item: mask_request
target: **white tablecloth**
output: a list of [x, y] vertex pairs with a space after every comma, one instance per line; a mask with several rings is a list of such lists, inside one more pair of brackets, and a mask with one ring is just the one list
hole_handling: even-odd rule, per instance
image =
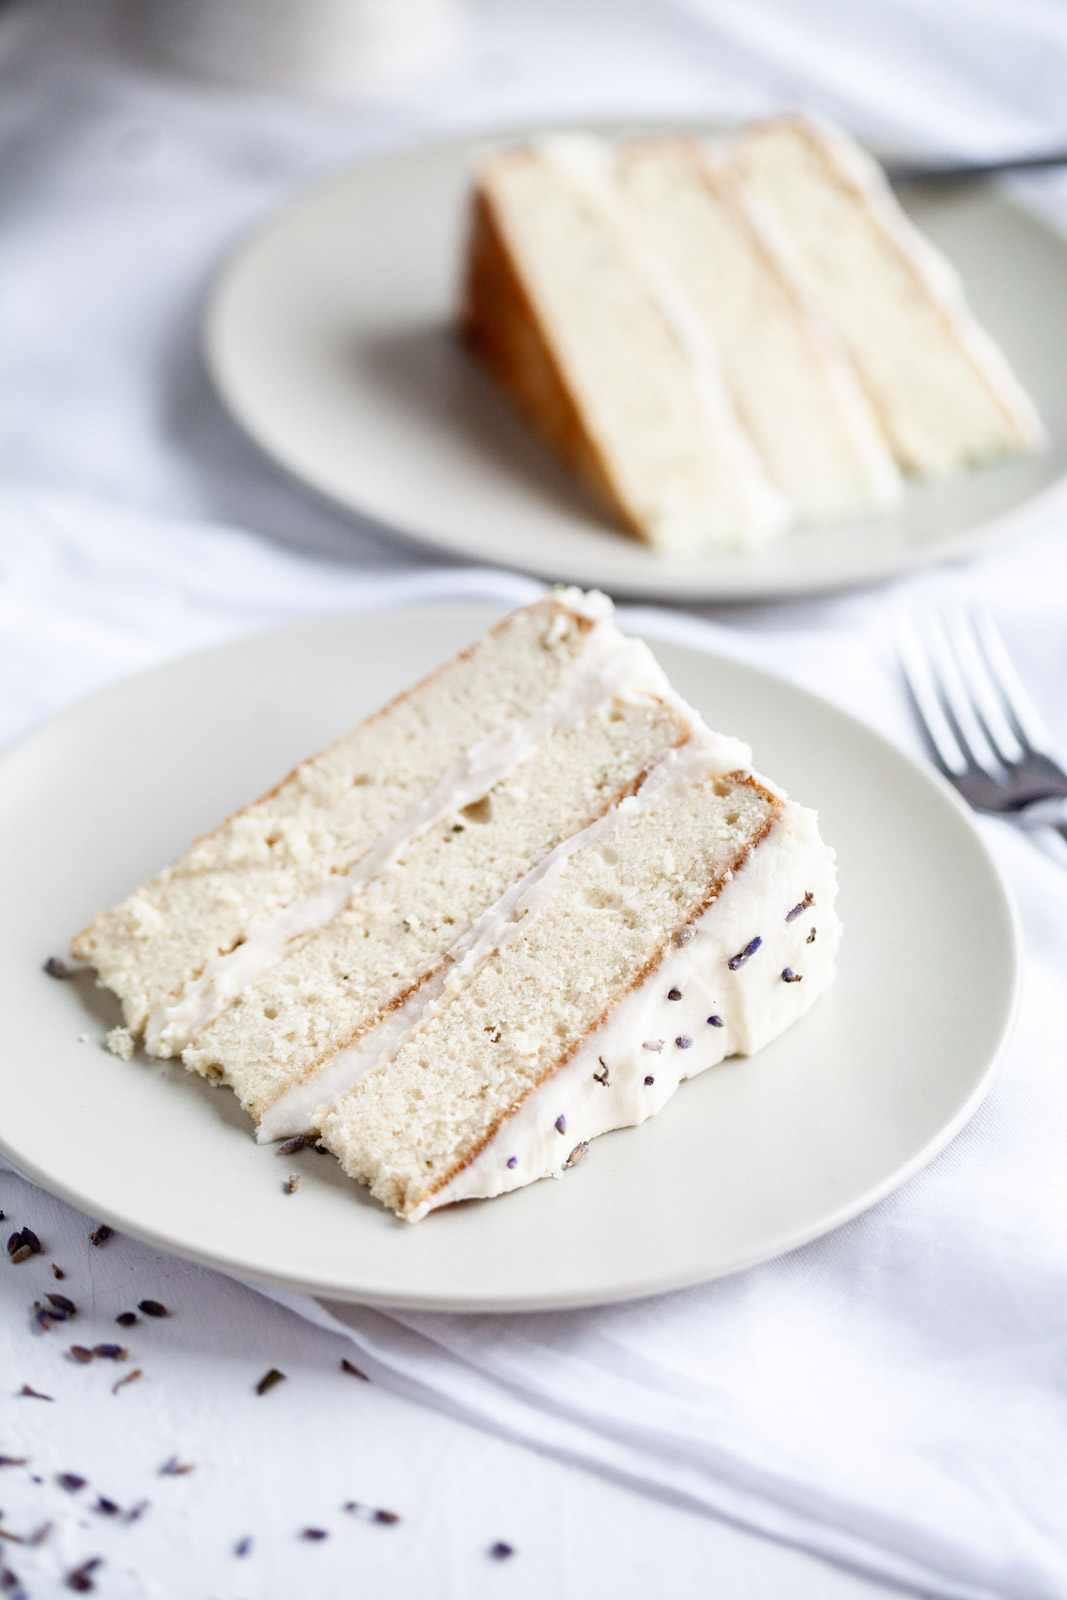
[[[1025, 911], [1029, 982], [1018, 1036], [991, 1099], [947, 1153], [902, 1192], [830, 1239], [728, 1282], [636, 1307], [539, 1319], [394, 1318], [301, 1306], [302, 1320], [250, 1291], [121, 1239], [93, 1248], [85, 1221], [11, 1175], [0, 1175], [0, 1202], [11, 1226], [36, 1229], [46, 1252], [19, 1267], [0, 1266], [0, 1454], [28, 1460], [0, 1467], [0, 1533], [56, 1524], [39, 1546], [0, 1545], [31, 1594], [53, 1593], [60, 1574], [96, 1554], [101, 1594], [348, 1592], [348, 1585], [459, 1595], [542, 1590], [706, 1593], [724, 1532], [680, 1506], [710, 1510], [876, 1574], [947, 1596], [1053, 1597], [1067, 1592], [1063, 1326], [1066, 1229], [1060, 1152], [1067, 1126], [1061, 1056], [1067, 874], [1030, 840], [983, 823]], [[1067, 139], [1061, 14], [1043, 6], [942, 6], [748, 5], [507, 5], [486, 5], [467, 61], [409, 101], [357, 114], [183, 83], [107, 42], [98, 6], [39, 5], [0, 12], [0, 124], [7, 196], [0, 222], [3, 490], [0, 496], [0, 738], [7, 739], [90, 688], [185, 649], [291, 618], [387, 602], [405, 573], [427, 592], [471, 587], [466, 575], [428, 576], [424, 561], [300, 494], [255, 455], [217, 409], [195, 354], [195, 318], [212, 265], [242, 227], [320, 169], [429, 129], [586, 111], [737, 112], [803, 100], [845, 117], [863, 131], [948, 151]], [[955, 573], [834, 600], [719, 614], [714, 625], [675, 623], [724, 648], [779, 666], [914, 744], [885, 626], [893, 608], [947, 588], [992, 600], [1063, 744], [1066, 559], [1054, 507], [1013, 545]], [[757, 1563], [734, 1541], [727, 1593], [844, 1593], [834, 1570]], [[79, 1303], [75, 1323], [40, 1332], [29, 1308], [48, 1289]], [[122, 1339], [132, 1363], [61, 1361], [75, 1334], [82, 1344]], [[112, 1318], [148, 1295], [174, 1312], [120, 1331]], [[524, 1453], [460, 1425], [457, 1415], [539, 1447]], [[396, 1526], [340, 1509], [347, 1500], [403, 1513]], [[251, 1387], [271, 1365], [288, 1379], [262, 1398]], [[345, 1349], [374, 1380], [367, 1385], [339, 1370]], [[500, 1538], [520, 1553], [498, 1565], [484, 1551]], [[623, 1493], [607, 1476], [655, 1491], [657, 1499]], [[54, 1481], [65, 1470], [89, 1481], [70, 1493]], [[135, 1360], [144, 1377], [110, 1393]], [[172, 1455], [196, 1471], [159, 1475]], [[23, 1382], [54, 1399], [17, 1396]], [[603, 1481], [562, 1463], [599, 1467]]]

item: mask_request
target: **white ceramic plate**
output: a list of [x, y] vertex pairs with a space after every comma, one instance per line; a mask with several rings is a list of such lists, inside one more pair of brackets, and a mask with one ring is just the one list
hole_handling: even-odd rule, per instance
[[[650, 1124], [604, 1136], [577, 1170], [501, 1199], [442, 1210], [416, 1226], [396, 1221], [326, 1158], [308, 1150], [288, 1159], [257, 1145], [235, 1099], [171, 1063], [115, 1059], [100, 1044], [118, 1009], [87, 974], [68, 984], [46, 977], [40, 965], [80, 927], [293, 764], [475, 637], [499, 612], [468, 608], [398, 612], [322, 622], [230, 645], [168, 665], [98, 695], [41, 728], [0, 762], [0, 869], [5, 913], [0, 926], [0, 1149], [20, 1170], [91, 1215], [164, 1248], [237, 1274], [338, 1298], [411, 1307], [483, 1310], [581, 1305], [643, 1295], [727, 1273], [817, 1237], [872, 1204], [932, 1157], [972, 1113], [984, 1092], [1012, 1014], [1017, 964], [1013, 917], [999, 879], [969, 819], [947, 789], [871, 731], [822, 701], [750, 668], [678, 646], [655, 646], [677, 687], [717, 725], [751, 740], [760, 766], [820, 812], [825, 836], [838, 848], [845, 938], [837, 985], [799, 1025], [754, 1059], [729, 1061], [687, 1084]], [[291, 1169], [304, 1177], [295, 1196], [281, 1191]]]
[[1051, 448], [1038, 458], [911, 489], [893, 516], [792, 532], [758, 553], [669, 560], [614, 529], [459, 345], [452, 328], [469, 175], [495, 141], [482, 139], [433, 144], [356, 169], [304, 195], [252, 237], [225, 268], [209, 304], [205, 332], [206, 355], [217, 386], [237, 420], [268, 454], [317, 491], [397, 531], [464, 557], [626, 595], [697, 601], [765, 598], [860, 584], [939, 559], [965, 554], [1012, 527], [1011, 513], [1067, 472], [1067, 243], [987, 184], [904, 197], [910, 213], [961, 269], [976, 312], [1002, 345], [1047, 422]]

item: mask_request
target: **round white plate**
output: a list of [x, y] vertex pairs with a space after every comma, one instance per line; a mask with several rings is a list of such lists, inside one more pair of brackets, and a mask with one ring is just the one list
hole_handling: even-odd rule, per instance
[[[309, 624], [196, 655], [108, 689], [44, 726], [0, 762], [0, 869], [5, 913], [0, 926], [0, 1151], [20, 1170], [99, 1220], [195, 1260], [247, 1277], [373, 1304], [464, 1310], [531, 1309], [595, 1303], [653, 1293], [733, 1271], [815, 1238], [872, 1204], [934, 1156], [979, 1104], [1009, 1024], [1018, 973], [1013, 915], [996, 872], [967, 816], [948, 790], [870, 730], [823, 702], [759, 671], [679, 646], [655, 646], [674, 683], [716, 725], [751, 739], [759, 766], [820, 812], [825, 837], [838, 848], [845, 936], [838, 983], [809, 1016], [756, 1058], [731, 1060], [686, 1084], [653, 1122], [601, 1138], [578, 1169], [505, 1198], [442, 1210], [414, 1227], [385, 1212], [330, 1159], [306, 1149], [293, 1158], [256, 1145], [237, 1100], [171, 1063], [116, 1059], [100, 1045], [118, 1007], [86, 974], [66, 984], [44, 975], [40, 965], [90, 919], [288, 768], [475, 637], [499, 612], [470, 608], [397, 612]], [[291, 1170], [304, 1180], [294, 1196], [281, 1191]]]
[[987, 184], [904, 196], [908, 211], [961, 270], [976, 312], [1003, 347], [1043, 414], [1052, 443], [1041, 457], [911, 489], [893, 516], [790, 532], [756, 554], [711, 553], [698, 559], [665, 558], [614, 528], [458, 343], [453, 324], [470, 174], [498, 138], [432, 144], [356, 169], [302, 196], [245, 243], [222, 273], [208, 307], [204, 345], [215, 382], [234, 416], [265, 452], [314, 489], [390, 528], [459, 555], [613, 593], [694, 602], [800, 594], [868, 582], [935, 560], [965, 554], [1011, 526], [1010, 514], [1067, 472], [1067, 243]]

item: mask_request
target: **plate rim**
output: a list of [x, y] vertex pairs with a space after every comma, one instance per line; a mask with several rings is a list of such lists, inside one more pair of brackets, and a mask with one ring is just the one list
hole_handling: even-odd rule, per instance
[[[827, 596], [880, 585], [911, 572], [921, 572], [974, 556], [1021, 531], [1029, 518], [1046, 514], [1056, 500], [1067, 501], [1067, 471], [1006, 510], [991, 514], [934, 542], [886, 551], [863, 566], [829, 578], [801, 570], [784, 581], [754, 581], [743, 573], [720, 575], [711, 581], [671, 576], [669, 563], [647, 578], [568, 572], [495, 551], [492, 556], [426, 530], [394, 523], [323, 485], [248, 413], [226, 351], [229, 310], [239, 295], [241, 277], [276, 233], [283, 233], [304, 210], [311, 210], [367, 172], [427, 155], [536, 138], [561, 127], [561, 119], [548, 117], [411, 140], [369, 156], [345, 163], [303, 184], [252, 225], [225, 252], [206, 289], [199, 321], [199, 349], [216, 396], [228, 416], [264, 459], [287, 474], [322, 504], [365, 522], [378, 535], [399, 541], [400, 546], [454, 561], [495, 564], [506, 570], [553, 581], [593, 584], [620, 598], [666, 603], [737, 605]], [[562, 118], [562, 125], [614, 137], [632, 131], [681, 130], [711, 137], [737, 125], [736, 119], [691, 116], [678, 119], [637, 116]], [[969, 182], [968, 189], [995, 193], [1001, 202], [1058, 241], [1067, 256], [1067, 239], [1052, 226], [1047, 216], [993, 179], [981, 178]], [[860, 141], [880, 161], [905, 160], [914, 152], [879, 142]]]
[[[913, 756], [853, 712], [767, 668], [716, 650], [647, 635], [649, 645], [666, 644], [740, 672], [768, 691], [785, 686], [792, 695], [843, 722], [908, 769], [943, 804], [976, 847], [999, 897], [997, 906], [1011, 959], [1000, 1029], [986, 1048], [984, 1063], [963, 1103], [929, 1139], [889, 1174], [808, 1226], [780, 1232], [756, 1249], [741, 1252], [710, 1270], [644, 1277], [577, 1297], [573, 1293], [463, 1297], [358, 1289], [249, 1266], [227, 1253], [180, 1241], [113, 1206], [85, 1206], [89, 1197], [11, 1146], [0, 1124], [0, 1157], [17, 1173], [81, 1212], [155, 1248], [242, 1281], [346, 1303], [397, 1311], [473, 1314], [523, 1314], [600, 1306], [647, 1298], [713, 1281], [777, 1258], [833, 1232], [896, 1191], [947, 1147], [980, 1107], [988, 1093], [1015, 1027], [1021, 1001], [1023, 944], [1018, 910], [1003, 870], [976, 825], [974, 815], [937, 770]], [[0, 752], [0, 782], [10, 759], [135, 682], [144, 683], [193, 662], [239, 652], [246, 646], [299, 637], [328, 625], [343, 629], [371, 617], [415, 620], [430, 611], [485, 626], [510, 609], [506, 604], [476, 599], [442, 605], [427, 603], [332, 614], [251, 633], [179, 655], [89, 692], [33, 726]]]

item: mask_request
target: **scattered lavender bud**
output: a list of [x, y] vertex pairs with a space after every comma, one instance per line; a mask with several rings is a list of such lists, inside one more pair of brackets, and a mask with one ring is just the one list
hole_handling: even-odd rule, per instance
[[110, 1516], [119, 1514], [120, 1509], [119, 1505], [108, 1498], [99, 1495], [94, 1509], [102, 1514]]
[[675, 1041], [676, 1047], [683, 1049], [687, 1049], [691, 1047], [693, 1042], [692, 1038], [687, 1035], [679, 1035]]
[[671, 1001], [679, 1001], [683, 998], [682, 993], [677, 987], [673, 987], [668, 993], [667, 998]]
[[313, 1527], [306, 1527], [301, 1532], [300, 1537], [309, 1541], [320, 1541], [325, 1540], [328, 1536], [327, 1530]]
[[76, 1493], [85, 1487], [87, 1480], [82, 1476], [71, 1473], [62, 1473], [57, 1475], [56, 1481], [60, 1487], [69, 1493]]
[[121, 1388], [140, 1379], [143, 1375], [143, 1369], [135, 1368], [113, 1383], [111, 1391], [113, 1395], [117, 1395]]
[[801, 915], [804, 910], [814, 904], [814, 896], [810, 891], [805, 893], [804, 898], [787, 913], [785, 919], [786, 922], [791, 922]]
[[72, 969], [62, 960], [55, 956], [51, 956], [44, 962], [42, 970], [53, 979], [62, 980], [70, 978], [73, 974]]
[[383, 1525], [395, 1525], [401, 1521], [400, 1515], [393, 1511], [385, 1509], [376, 1509], [373, 1514], [373, 1521], [378, 1524]]
[[195, 1470], [195, 1464], [181, 1463], [176, 1456], [172, 1456], [159, 1468], [159, 1475], [170, 1476], [187, 1475]]
[[562, 1113], [556, 1120], [554, 1125], [558, 1133], [562, 1135], [566, 1133], [566, 1117]]
[[345, 1372], [365, 1382], [369, 1382], [368, 1375], [346, 1358], [341, 1358], [341, 1369]]
[[127, 1311], [117, 1315], [115, 1319], [117, 1324], [124, 1327], [129, 1327], [137, 1324], [139, 1320], [135, 1313]]
[[6, 1455], [0, 1455], [0, 1467], [27, 1465], [29, 1457], [18, 1457]]
[[248, 1536], [243, 1536], [236, 1544], [234, 1548], [234, 1555], [238, 1557], [244, 1557], [248, 1555], [252, 1547], [252, 1539]]
[[695, 929], [691, 926], [685, 926], [676, 933], [674, 941], [677, 946], [682, 947], [692, 940], [695, 935]]
[[644, 1086], [652, 1086], [654, 1083], [654, 1076], [650, 1075], [646, 1075], [644, 1079]]
[[84, 1593], [92, 1591], [96, 1586], [91, 1575], [102, 1563], [102, 1558], [93, 1557], [88, 1560], [68, 1574], [65, 1580], [66, 1586], [75, 1592]]
[[655, 1053], [662, 1051], [664, 1040], [647, 1040], [643, 1042], [642, 1048], [648, 1051]]
[[129, 1357], [129, 1350], [117, 1344], [104, 1342], [92, 1347], [92, 1354], [103, 1359], [118, 1361], [126, 1361]]
[[806, 940], [806, 944], [811, 944], [815, 942], [816, 938], [816, 931], [815, 927], [812, 927]]
[[70, 1315], [76, 1315], [77, 1308], [73, 1301], [61, 1293], [49, 1292], [45, 1297], [54, 1308]]
[[589, 1147], [589, 1141], [581, 1141], [571, 1152], [564, 1164], [565, 1169], [573, 1168], [578, 1165], [588, 1151]]
[[305, 1134], [298, 1134], [279, 1145], [277, 1154], [290, 1154], [299, 1151], [305, 1144]]
[[43, 1401], [54, 1402], [54, 1397], [48, 1395], [37, 1391], [27, 1384], [23, 1384], [19, 1392], [19, 1397], [27, 1397], [36, 1398]]
[[513, 1169], [517, 1167], [518, 1162], [516, 1156], [512, 1156], [508, 1158], [506, 1165], [509, 1169]]
[[33, 1254], [40, 1254], [42, 1250], [41, 1244], [36, 1234], [29, 1227], [24, 1227], [21, 1232], [22, 1242], [24, 1246], [28, 1246]]
[[286, 1375], [276, 1368], [270, 1368], [261, 1378], [255, 1386], [255, 1393], [261, 1396], [267, 1393], [280, 1382], [285, 1381]]
[[300, 1185], [300, 1174], [290, 1174], [283, 1184], [283, 1193], [292, 1194], [296, 1192]]
[[113, 1228], [105, 1223], [100, 1225], [94, 1230], [89, 1235], [91, 1243], [98, 1247], [104, 1244], [113, 1237], [114, 1232]]
[[[65, 1279], [65, 1271], [52, 1262], [51, 1268], [54, 1279], [59, 1280]], [[2, 1218], [2, 1213], [0, 1213], [0, 1218]]]
[[501, 1561], [509, 1559], [516, 1554], [514, 1547], [505, 1541], [497, 1541], [489, 1547], [488, 1554], [492, 1560]]
[[11, 1263], [15, 1265], [19, 1265], [31, 1258], [32, 1252], [28, 1245], [19, 1245], [13, 1251], [9, 1245], [9, 1255]]
[[717, 1028], [722, 1028], [724, 1024], [723, 1018], [716, 1014], [708, 1017], [707, 1020], [708, 1024]]
[[140, 1520], [146, 1510], [149, 1509], [150, 1502], [146, 1499], [139, 1501], [125, 1513], [124, 1521], [129, 1525]]
[[609, 1076], [609, 1069], [602, 1056], [598, 1056], [598, 1060], [602, 1069], [602, 1073], [593, 1073], [593, 1079], [604, 1087], [608, 1086]]
[[784, 982], [789, 983], [793, 983], [802, 981], [802, 975], [795, 973], [792, 968], [787, 967], [782, 970], [781, 977]]
[[735, 971], [742, 967], [762, 945], [762, 937], [756, 936], [742, 950], [729, 959], [727, 965], [731, 971]]
[[81, 1345], [73, 1345], [68, 1352], [69, 1356], [76, 1362], [80, 1364], [86, 1364], [92, 1361], [93, 1357], [93, 1351]]

